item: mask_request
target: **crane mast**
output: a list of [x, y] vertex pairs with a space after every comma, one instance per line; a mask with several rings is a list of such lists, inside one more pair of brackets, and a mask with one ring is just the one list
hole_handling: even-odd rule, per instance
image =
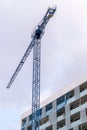
[[41, 51], [41, 39], [45, 31], [45, 28], [49, 20], [54, 14], [56, 10], [56, 6], [52, 6], [54, 7], [49, 7], [45, 15], [41, 21], [36, 27], [31, 37], [32, 38], [31, 42], [26, 51], [14, 73], [11, 78], [7, 86], [7, 88], [10, 88], [15, 79], [22, 67], [31, 51], [33, 48], [33, 73], [32, 88], [32, 130], [39, 130], [39, 120], [40, 112], [39, 114], [40, 106], [40, 61], [41, 53], [40, 55]]
[[37, 40], [33, 49], [33, 75], [32, 90], [32, 130], [37, 130], [38, 129], [39, 130], [39, 116], [40, 102], [40, 59], [41, 55], [40, 57], [41, 47], [41, 40]]

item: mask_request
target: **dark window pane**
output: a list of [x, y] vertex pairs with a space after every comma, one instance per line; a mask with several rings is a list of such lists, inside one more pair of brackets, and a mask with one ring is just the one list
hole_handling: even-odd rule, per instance
[[[32, 126], [31, 125], [27, 127], [27, 130], [32, 130]], [[25, 129], [24, 128], [24, 130], [25, 130]]]
[[46, 105], [46, 112], [52, 109], [52, 103], [48, 103], [50, 104]]
[[62, 116], [60, 115], [65, 115], [65, 107], [62, 108], [58, 110], [57, 111], [57, 117]]
[[26, 118], [25, 117], [22, 121], [22, 125], [24, 126], [26, 122]]
[[70, 92], [66, 94], [66, 100], [69, 100], [70, 98]]
[[32, 118], [32, 115], [33, 114], [29, 115], [29, 119], [31, 122]]
[[39, 109], [37, 112], [37, 117], [41, 116], [42, 114], [42, 109]]
[[65, 100], [65, 96], [63, 96], [57, 99], [57, 105], [58, 105], [64, 102]]
[[48, 130], [52, 130], [52, 124], [51, 126], [49, 126], [45, 129]]
[[84, 83], [79, 86], [80, 88], [80, 92], [81, 92], [87, 89], [87, 82]]
[[[37, 112], [37, 117], [41, 116], [42, 114], [42, 109], [39, 109]], [[29, 120], [32, 121], [32, 115], [33, 114], [29, 115]]]

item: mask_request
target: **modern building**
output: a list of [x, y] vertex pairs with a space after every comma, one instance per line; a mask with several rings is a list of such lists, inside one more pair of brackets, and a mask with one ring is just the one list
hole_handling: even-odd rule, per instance
[[[87, 130], [87, 82], [85, 82], [80, 85], [76, 87], [70, 91], [61, 96], [56, 95], [56, 96], [51, 97], [42, 104], [40, 111], [40, 117], [39, 115], [40, 123], [40, 130]], [[31, 112], [25, 112], [21, 117], [21, 130], [30, 130], [32, 129], [31, 124], [32, 116]]]

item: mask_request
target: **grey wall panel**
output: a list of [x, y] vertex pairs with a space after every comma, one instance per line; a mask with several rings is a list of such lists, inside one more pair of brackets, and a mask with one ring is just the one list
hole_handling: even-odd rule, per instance
[[67, 130], [68, 129], [71, 128], [70, 117], [71, 116], [67, 116], [65, 119], [66, 125]]
[[75, 128], [74, 126], [74, 130], [79, 130], [77, 125]]
[[56, 100], [52, 102], [53, 111], [56, 111], [56, 106], [57, 108], [56, 104]]
[[83, 122], [87, 121], [86, 118], [86, 110], [84, 109], [85, 110], [81, 110], [80, 113], [81, 122], [83, 123]]
[[77, 100], [80, 96], [80, 92], [79, 87], [76, 87], [74, 90], [75, 97]]
[[45, 116], [45, 107], [43, 107], [42, 110], [42, 117]]
[[53, 124], [53, 130], [57, 130], [57, 124], [55, 124], [57, 123]]
[[54, 124], [56, 121], [56, 112], [57, 111], [53, 112], [49, 115], [49, 120], [50, 124]]
[[70, 104], [66, 104], [68, 105], [65, 105], [65, 116], [71, 115], [70, 114]]

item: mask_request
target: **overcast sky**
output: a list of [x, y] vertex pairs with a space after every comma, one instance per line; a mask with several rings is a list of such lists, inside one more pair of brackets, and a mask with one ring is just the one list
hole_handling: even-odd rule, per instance
[[31, 107], [31, 100], [32, 94], [31, 96], [32, 86], [32, 51], [23, 67], [12, 86], [11, 89], [7, 90], [6, 87], [11, 77], [19, 62], [27, 48], [31, 40], [31, 34], [34, 28], [40, 21], [44, 15], [49, 5], [57, 5], [57, 10], [53, 18], [50, 20], [48, 25], [47, 25], [45, 34], [42, 40], [41, 55], [41, 100], [44, 100], [58, 91], [60, 93], [66, 89], [67, 91], [73, 87], [73, 86], [78, 85], [83, 82], [87, 80], [87, 0], [31, 0], [0, 0], [0, 130], [20, 130], [20, 115]]

